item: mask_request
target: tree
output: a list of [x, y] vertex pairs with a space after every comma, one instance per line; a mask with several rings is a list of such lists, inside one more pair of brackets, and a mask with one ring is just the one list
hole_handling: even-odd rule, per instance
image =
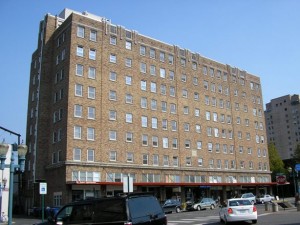
[[278, 152], [273, 142], [268, 145], [269, 159], [270, 165], [270, 169], [272, 172], [272, 180], [275, 181], [276, 179], [276, 174], [279, 173], [286, 173], [286, 171], [284, 167], [284, 164], [278, 153]]

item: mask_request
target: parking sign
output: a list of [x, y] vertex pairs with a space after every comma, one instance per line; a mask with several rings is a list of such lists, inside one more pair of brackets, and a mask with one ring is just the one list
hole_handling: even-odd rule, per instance
[[39, 183], [39, 186], [40, 194], [43, 195], [47, 194], [47, 183]]

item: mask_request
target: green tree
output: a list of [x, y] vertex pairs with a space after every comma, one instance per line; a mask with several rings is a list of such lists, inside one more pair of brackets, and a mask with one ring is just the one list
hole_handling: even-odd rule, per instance
[[278, 152], [273, 142], [268, 145], [269, 159], [270, 165], [270, 169], [272, 172], [272, 180], [275, 181], [276, 179], [276, 174], [279, 173], [286, 173], [286, 171], [284, 167], [284, 164], [278, 153]]

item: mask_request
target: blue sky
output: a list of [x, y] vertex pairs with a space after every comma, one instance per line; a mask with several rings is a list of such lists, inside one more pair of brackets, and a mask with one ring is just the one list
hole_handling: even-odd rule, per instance
[[[1, 48], [0, 57], [1, 61], [0, 72], [1, 83], [0, 88], [1, 101], [0, 114], [0, 126], [4, 127], [22, 135], [24, 141], [26, 134], [26, 119], [31, 56], [37, 46], [37, 37], [39, 25], [39, 21], [43, 19], [45, 14], [57, 15], [66, 7], [80, 12], [85, 11], [110, 19], [114, 23], [167, 43], [177, 45], [219, 62], [240, 68], [260, 77], [262, 85], [264, 104], [274, 98], [289, 94], [299, 94], [300, 80], [300, 74], [298, 70], [300, 63], [300, 1], [296, 0], [177, 0], [123, 0], [26, 0], [0, 0], [0, 9], [1, 33], [0, 38]], [[5, 138], [6, 142], [11, 143], [17, 141], [16, 137], [0, 130], [0, 141]]]

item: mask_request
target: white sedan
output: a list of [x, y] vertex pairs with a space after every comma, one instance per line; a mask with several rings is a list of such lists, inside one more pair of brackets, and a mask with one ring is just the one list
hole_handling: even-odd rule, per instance
[[223, 221], [226, 225], [230, 222], [243, 221], [252, 221], [252, 223], [256, 224], [257, 222], [257, 210], [256, 206], [251, 203], [248, 199], [236, 198], [234, 199], [228, 199], [222, 207], [221, 205], [221, 209], [219, 213], [221, 223]]

